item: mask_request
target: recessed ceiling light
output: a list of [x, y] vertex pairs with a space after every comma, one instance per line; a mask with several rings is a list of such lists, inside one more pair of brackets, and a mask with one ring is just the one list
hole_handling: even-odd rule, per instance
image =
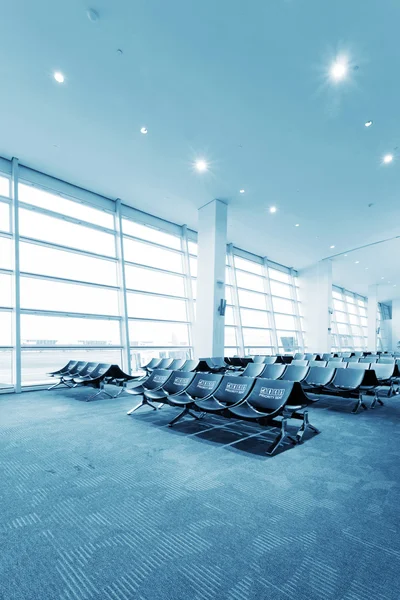
[[358, 261], [355, 261], [355, 264], [359, 264], [360, 261], [356, 260]]
[[382, 281], [384, 278], [385, 277], [381, 277]]
[[347, 74], [348, 70], [348, 66], [347, 61], [343, 58], [340, 59], [335, 61], [331, 67], [330, 70], [330, 75], [333, 80], [338, 81], [339, 81], [345, 78]]
[[142, 127], [140, 130], [141, 133], [143, 134], [147, 134], [148, 132], [147, 128], [146, 127]]
[[344, 257], [347, 257], [349, 255], [345, 254], [344, 253]]
[[299, 227], [301, 225], [299, 224], [295, 224], [295, 227]]
[[397, 284], [394, 284], [393, 287], [396, 287]]
[[277, 209], [275, 206], [271, 206], [273, 207], [270, 207], [269, 212], [272, 213], [276, 213]]
[[59, 83], [64, 83], [65, 79], [64, 75], [60, 72], [58, 72], [58, 71], [54, 73], [54, 79]]
[[373, 122], [372, 120], [365, 122], [365, 127], [367, 127], [367, 128], [371, 126], [372, 126]]
[[238, 190], [240, 191], [240, 194], [244, 194], [245, 192], [245, 190], [243, 189]]
[[383, 162], [386, 164], [388, 164], [392, 162], [393, 160], [393, 156], [392, 154], [388, 154], [383, 157]]
[[208, 167], [208, 165], [206, 161], [202, 159], [200, 159], [195, 162], [195, 166], [196, 170], [200, 172], [204, 172], [207, 171]]
[[330, 248], [330, 249], [334, 249], [335, 247], [335, 245], [331, 245]]
[[365, 266], [365, 270], [368, 270], [370, 268], [366, 267]]
[[390, 284], [391, 283], [389, 279], [387, 283]]

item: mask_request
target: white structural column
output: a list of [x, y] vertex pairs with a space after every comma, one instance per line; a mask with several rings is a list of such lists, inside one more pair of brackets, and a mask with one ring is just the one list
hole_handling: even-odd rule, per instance
[[392, 343], [390, 347], [394, 350], [400, 351], [400, 298], [396, 298], [392, 300], [392, 314], [391, 327], [392, 325], [391, 339]]
[[198, 266], [197, 287], [196, 320], [194, 336], [194, 355], [198, 358], [203, 357], [224, 356], [224, 317], [220, 315], [219, 310], [220, 301], [225, 298], [225, 272], [227, 233], [227, 206], [223, 201], [213, 200], [199, 209], [198, 214]]
[[377, 352], [377, 325], [378, 303], [377, 297], [378, 297], [378, 285], [370, 285], [368, 288], [367, 317], [368, 321], [368, 342], [367, 351]]
[[301, 291], [301, 299], [304, 308], [305, 328], [307, 338], [307, 347], [309, 352], [330, 352], [332, 344], [331, 339], [332, 290], [332, 262], [329, 260], [323, 260], [308, 268], [299, 271], [299, 283]]
[[14, 272], [13, 283], [13, 298], [14, 304], [12, 333], [13, 331], [13, 380], [16, 394], [21, 392], [21, 369], [22, 365], [21, 354], [21, 325], [20, 302], [20, 275], [19, 230], [19, 211], [18, 188], [18, 172], [19, 166], [17, 157], [12, 159], [11, 186], [12, 210], [13, 253], [13, 268]]

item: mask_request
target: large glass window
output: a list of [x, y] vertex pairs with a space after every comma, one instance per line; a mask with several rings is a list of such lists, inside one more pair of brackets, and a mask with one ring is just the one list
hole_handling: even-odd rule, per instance
[[332, 294], [333, 298], [333, 312], [331, 320], [332, 334], [332, 351], [340, 350], [349, 351], [355, 350], [359, 351], [367, 348], [367, 335], [366, 298], [347, 290], [333, 286]]

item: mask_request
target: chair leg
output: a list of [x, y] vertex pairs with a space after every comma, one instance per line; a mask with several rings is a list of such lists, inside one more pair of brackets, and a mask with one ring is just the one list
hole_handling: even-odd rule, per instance
[[86, 399], [86, 403], [87, 402], [91, 401], [98, 396], [103, 393], [104, 394], [108, 396], [109, 398], [113, 398], [113, 396], [103, 388], [104, 389], [101, 389], [95, 394]]
[[309, 414], [307, 410], [306, 410], [300, 415], [301, 414], [296, 414], [296, 416], [302, 418], [302, 423], [299, 429], [296, 434], [296, 443], [301, 443], [305, 432], [308, 428], [315, 432], [316, 434], [320, 433], [320, 430], [319, 430], [309, 422]]
[[167, 426], [171, 427], [182, 418], [188, 414], [192, 417], [197, 420], [201, 419], [204, 415], [206, 413], [200, 413], [199, 415], [194, 412], [191, 410], [186, 406]]
[[62, 379], [60, 379], [60, 381], [55, 384], [52, 385], [48, 388], [46, 389], [50, 390], [54, 389], [61, 385], [65, 385], [67, 388], [71, 388], [73, 386], [70, 386], [67, 382]]
[[273, 442], [269, 447], [267, 452], [265, 453], [269, 456], [272, 456], [280, 445], [285, 439], [287, 436], [291, 443], [295, 444], [294, 440], [288, 436], [287, 435], [286, 427], [287, 425], [287, 420], [282, 418], [280, 431], [279, 433]]
[[358, 411], [361, 406], [364, 410], [367, 410], [367, 406], [366, 405], [363, 401], [363, 397], [361, 392], [359, 395], [359, 396], [358, 400], [355, 406], [351, 412], [355, 415]]
[[374, 409], [375, 408], [377, 403], [381, 405], [384, 405], [383, 401], [379, 398], [377, 391], [374, 396], [372, 403], [371, 401], [370, 409]]

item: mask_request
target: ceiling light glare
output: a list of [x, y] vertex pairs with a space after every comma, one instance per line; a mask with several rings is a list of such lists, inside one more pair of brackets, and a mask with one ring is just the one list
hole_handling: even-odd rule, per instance
[[240, 194], [244, 194], [245, 192], [245, 190], [243, 189], [238, 190], [240, 191]]
[[299, 224], [295, 224], [295, 227], [299, 227], [301, 225]]
[[385, 279], [383, 278], [385, 277], [381, 277], [381, 280]]
[[277, 209], [275, 206], [271, 206], [273, 207], [270, 207], [269, 212], [273, 214], [274, 213], [276, 213]]
[[396, 287], [397, 285], [398, 284], [394, 284], [393, 287]]
[[208, 165], [206, 161], [202, 159], [200, 159], [195, 162], [195, 166], [196, 170], [200, 172], [204, 172], [208, 170]]
[[335, 245], [331, 245], [330, 248], [330, 249], [334, 249], [335, 247]]
[[393, 160], [393, 156], [392, 154], [388, 154], [383, 157], [383, 162], [386, 164], [388, 164], [392, 162]]
[[346, 76], [348, 72], [348, 65], [346, 60], [342, 58], [337, 60], [331, 65], [330, 72], [331, 79], [335, 80], [333, 81], [338, 81], [343, 80]]
[[65, 79], [64, 75], [60, 72], [58, 72], [58, 71], [54, 73], [54, 79], [59, 83], [64, 83]]
[[372, 120], [365, 122], [365, 127], [367, 127], [367, 128], [371, 126], [372, 126], [373, 122]]
[[355, 261], [355, 264], [359, 264], [360, 261], [356, 260], [358, 261]]
[[142, 127], [140, 130], [141, 133], [145, 135], [149, 132], [148, 131], [146, 127]]

